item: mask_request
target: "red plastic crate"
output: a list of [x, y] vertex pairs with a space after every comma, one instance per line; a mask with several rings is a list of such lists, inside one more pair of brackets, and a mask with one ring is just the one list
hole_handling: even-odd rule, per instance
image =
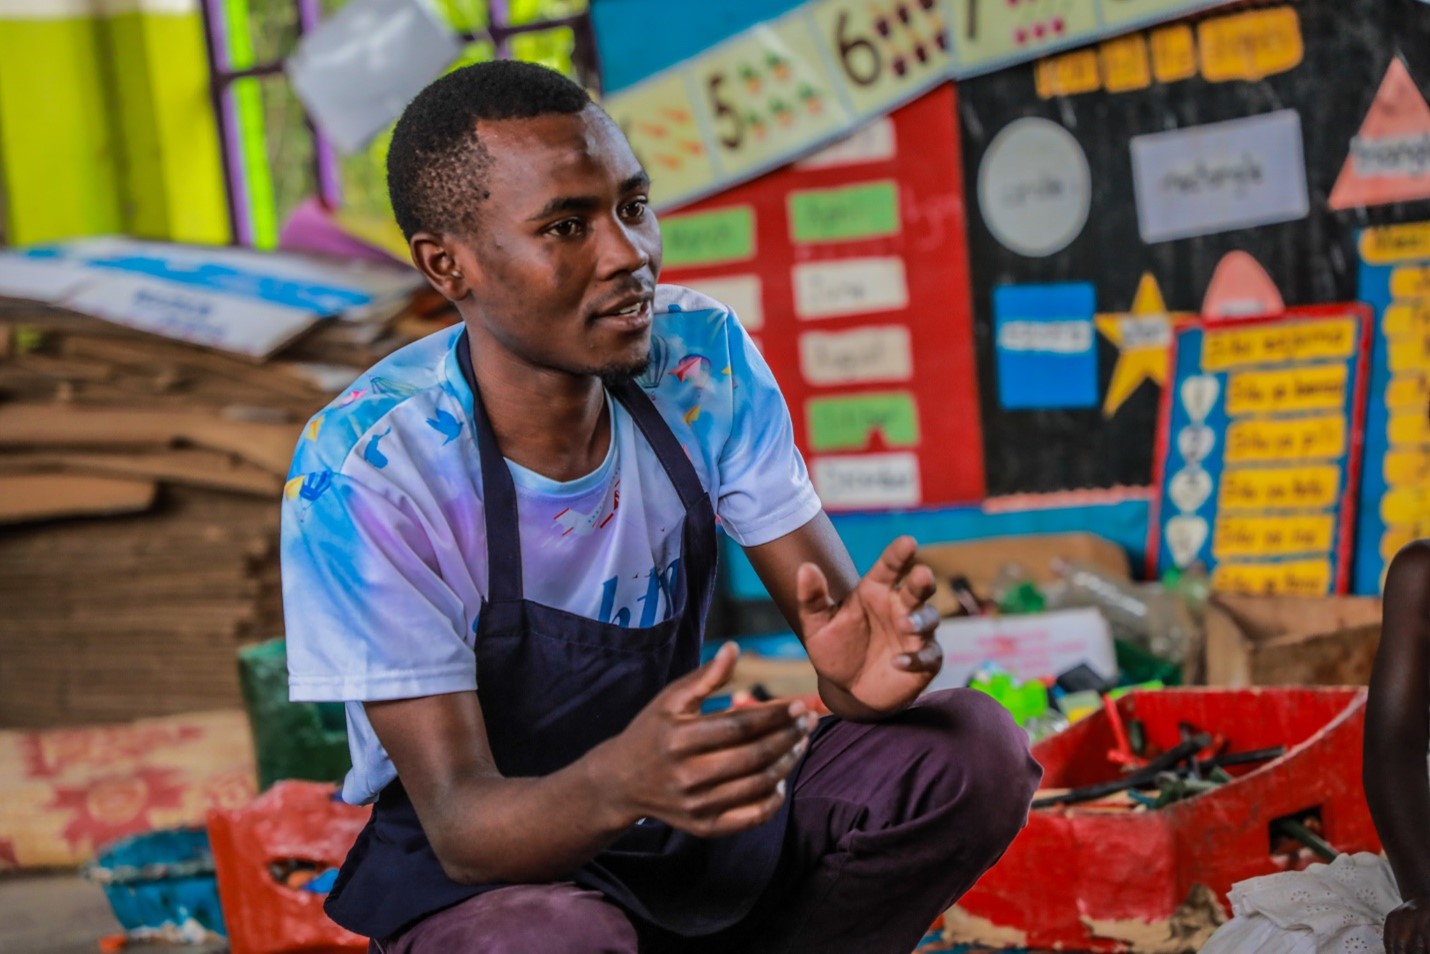
[[368, 951], [367, 940], [336, 925], [322, 911], [326, 896], [276, 882], [270, 871], [270, 864], [304, 861], [319, 869], [339, 866], [368, 818], [370, 808], [355, 807], [336, 800], [334, 785], [284, 780], [243, 808], [209, 812], [208, 830], [217, 876], [220, 899], [232, 954], [331, 954]]
[[[1224, 786], [1157, 810], [1109, 812], [1071, 806], [1036, 810], [1005, 856], [958, 903], [963, 912], [1024, 934], [1029, 948], [1106, 952], [1127, 951], [1125, 943], [1094, 934], [1087, 921], [1165, 923], [1199, 883], [1212, 889], [1227, 911], [1226, 893], [1235, 882], [1284, 869], [1272, 855], [1271, 824], [1279, 818], [1319, 810], [1323, 837], [1340, 851], [1380, 851], [1361, 783], [1365, 690], [1350, 688], [1267, 688], [1231, 689], [1201, 688], [1132, 693], [1118, 701], [1124, 721], [1134, 716], [1145, 723], [1149, 741], [1166, 750], [1180, 743], [1179, 722], [1228, 738], [1230, 754], [1283, 745], [1288, 752], [1271, 763], [1228, 769], [1237, 778]], [[1106, 755], [1116, 744], [1106, 712], [1099, 712], [1033, 748], [1035, 757], [1045, 766], [1044, 788], [1074, 788], [1118, 778], [1121, 770]]]

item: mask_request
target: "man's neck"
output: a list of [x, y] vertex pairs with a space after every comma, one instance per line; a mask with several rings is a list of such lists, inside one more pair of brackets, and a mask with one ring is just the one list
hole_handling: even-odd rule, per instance
[[602, 381], [597, 376], [585, 376], [529, 366], [497, 347], [481, 347], [470, 337], [472, 366], [487, 416], [503, 455], [521, 466], [556, 481], [571, 481], [599, 468], [609, 449], [611, 430]]

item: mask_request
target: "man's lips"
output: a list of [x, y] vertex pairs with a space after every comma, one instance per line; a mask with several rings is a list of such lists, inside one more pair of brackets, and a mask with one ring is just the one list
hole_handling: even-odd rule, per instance
[[599, 322], [627, 331], [638, 331], [650, 326], [652, 319], [652, 303], [650, 298], [645, 297], [597, 314], [595, 318]]

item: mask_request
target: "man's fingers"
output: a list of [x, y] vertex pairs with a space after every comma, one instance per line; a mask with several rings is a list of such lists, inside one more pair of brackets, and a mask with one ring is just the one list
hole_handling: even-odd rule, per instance
[[762, 773], [792, 753], [800, 753], [805, 749], [807, 737], [816, 723], [813, 715], [807, 715], [799, 721], [733, 747], [710, 751], [686, 760], [676, 773], [676, 779], [687, 794], [694, 794], [737, 779]]
[[670, 711], [682, 713], [698, 712], [703, 701], [727, 683], [733, 673], [739, 653], [738, 646], [732, 642], [725, 642], [714, 657], [698, 669], [673, 683], [666, 691], [668, 695], [666, 700]]
[[932, 569], [921, 564], [913, 567], [905, 577], [902, 584], [897, 591], [902, 604], [906, 610], [913, 611], [930, 599], [936, 591], [936, 582]]
[[743, 806], [761, 802], [782, 787], [787, 788], [789, 776], [798, 763], [798, 756], [793, 752], [789, 752], [757, 773], [745, 774], [708, 789], [692, 797], [687, 807], [690, 815], [697, 818], [712, 818]]
[[925, 604], [910, 612], [904, 619], [902, 625], [904, 633], [915, 634], [926, 637], [935, 631], [940, 621], [938, 610], [933, 605]]
[[941, 669], [943, 657], [942, 649], [936, 641], [929, 641], [924, 647], [916, 652], [901, 654], [893, 658], [896, 668], [911, 672], [926, 673], [936, 673]]
[[892, 587], [898, 584], [900, 580], [910, 569], [918, 545], [912, 536], [905, 535], [897, 538], [888, 545], [874, 565], [866, 575], [866, 579], [875, 583]]
[[669, 754], [676, 757], [686, 757], [745, 745], [779, 730], [802, 731], [800, 720], [807, 715], [807, 706], [801, 701], [781, 700], [744, 708], [727, 710], [686, 721], [675, 730]]

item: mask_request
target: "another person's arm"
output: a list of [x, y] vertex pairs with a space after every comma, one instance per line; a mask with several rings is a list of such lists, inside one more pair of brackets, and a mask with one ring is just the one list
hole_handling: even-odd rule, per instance
[[564, 769], [543, 777], [503, 777], [493, 762], [477, 693], [464, 692], [364, 704], [372, 726], [393, 762], [445, 872], [455, 880], [468, 883], [537, 882], [561, 878], [595, 856], [640, 819], [650, 817], [707, 838], [760, 825], [774, 814], [784, 798], [784, 780], [796, 763], [814, 721], [801, 703], [779, 702], [702, 716], [699, 703], [728, 680], [738, 654], [727, 644], [711, 662], [667, 687], [622, 732]]
[[1395, 874], [1404, 903], [1387, 918], [1385, 933], [1386, 954], [1421, 954], [1430, 949], [1430, 779], [1427, 775], [1427, 754], [1430, 750], [1430, 542], [1422, 541], [1401, 550], [1390, 566], [1385, 585], [1382, 636], [1371, 679], [1366, 716], [1363, 779], [1372, 817]]

